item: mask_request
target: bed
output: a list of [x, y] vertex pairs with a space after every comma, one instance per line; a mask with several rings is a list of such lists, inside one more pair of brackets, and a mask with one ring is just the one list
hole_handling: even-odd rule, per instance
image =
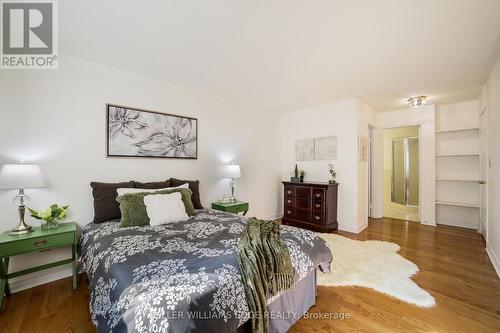
[[[244, 229], [247, 217], [206, 209], [200, 209], [187, 221], [161, 225], [121, 228], [118, 220], [101, 223], [90, 223], [83, 229], [79, 244], [82, 266], [88, 276], [90, 288], [90, 311], [92, 320], [99, 332], [247, 332], [250, 315], [237, 262], [237, 251], [238, 237]], [[282, 237], [288, 247], [295, 272], [295, 284], [293, 288], [272, 297], [267, 302], [270, 315], [270, 332], [284, 332], [314, 304], [316, 294], [316, 270], [328, 271], [332, 256], [325, 242], [311, 231], [288, 226], [282, 226]]]

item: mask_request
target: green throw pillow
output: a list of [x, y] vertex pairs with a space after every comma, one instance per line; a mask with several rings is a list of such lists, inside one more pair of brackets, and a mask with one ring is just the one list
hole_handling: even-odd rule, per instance
[[187, 215], [190, 216], [194, 215], [195, 211], [191, 198], [192, 192], [189, 188], [179, 188], [181, 189], [164, 190], [152, 192], [126, 193], [116, 198], [120, 205], [121, 215], [121, 227], [148, 225], [150, 220], [147, 214], [146, 207], [144, 203], [144, 197], [148, 195], [163, 194], [168, 194], [180, 192], [186, 211]]

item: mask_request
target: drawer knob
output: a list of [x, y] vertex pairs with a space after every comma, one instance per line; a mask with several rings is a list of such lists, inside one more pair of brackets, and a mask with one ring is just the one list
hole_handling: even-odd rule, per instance
[[317, 193], [314, 195], [318, 198], [322, 197], [321, 196], [321, 194]]
[[315, 204], [316, 209], [317, 208], [320, 208], [322, 206], [319, 204]]
[[289, 189], [287, 192], [287, 194], [291, 194], [292, 193]]
[[36, 241], [34, 244], [34, 246], [42, 246], [47, 244], [47, 240], [38, 240], [40, 241]]
[[317, 220], [320, 220], [320, 216], [315, 216], [316, 221]]
[[291, 211], [289, 210], [288, 209], [287, 214], [291, 214]]
[[287, 200], [287, 204], [288, 202], [290, 205], [291, 201], [292, 200]]

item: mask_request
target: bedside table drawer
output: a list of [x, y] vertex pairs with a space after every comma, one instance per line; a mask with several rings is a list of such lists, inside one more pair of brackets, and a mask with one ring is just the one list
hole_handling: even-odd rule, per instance
[[0, 252], [2, 256], [10, 256], [22, 253], [51, 248], [68, 245], [71, 245], [75, 243], [75, 236], [74, 232], [67, 232], [67, 233], [48, 235], [40, 237], [27, 239], [23, 240], [20, 239], [15, 242], [0, 244]]

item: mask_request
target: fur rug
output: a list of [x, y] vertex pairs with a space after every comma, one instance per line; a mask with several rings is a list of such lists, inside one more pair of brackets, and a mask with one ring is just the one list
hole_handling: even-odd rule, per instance
[[333, 255], [332, 272], [327, 274], [317, 273], [318, 285], [327, 286], [358, 286], [367, 287], [421, 307], [431, 307], [435, 304], [435, 300], [429, 293], [418, 286], [410, 277], [419, 271], [418, 266], [396, 253], [401, 249], [397, 244], [383, 241], [358, 241], [334, 234], [317, 233], [328, 243]]

